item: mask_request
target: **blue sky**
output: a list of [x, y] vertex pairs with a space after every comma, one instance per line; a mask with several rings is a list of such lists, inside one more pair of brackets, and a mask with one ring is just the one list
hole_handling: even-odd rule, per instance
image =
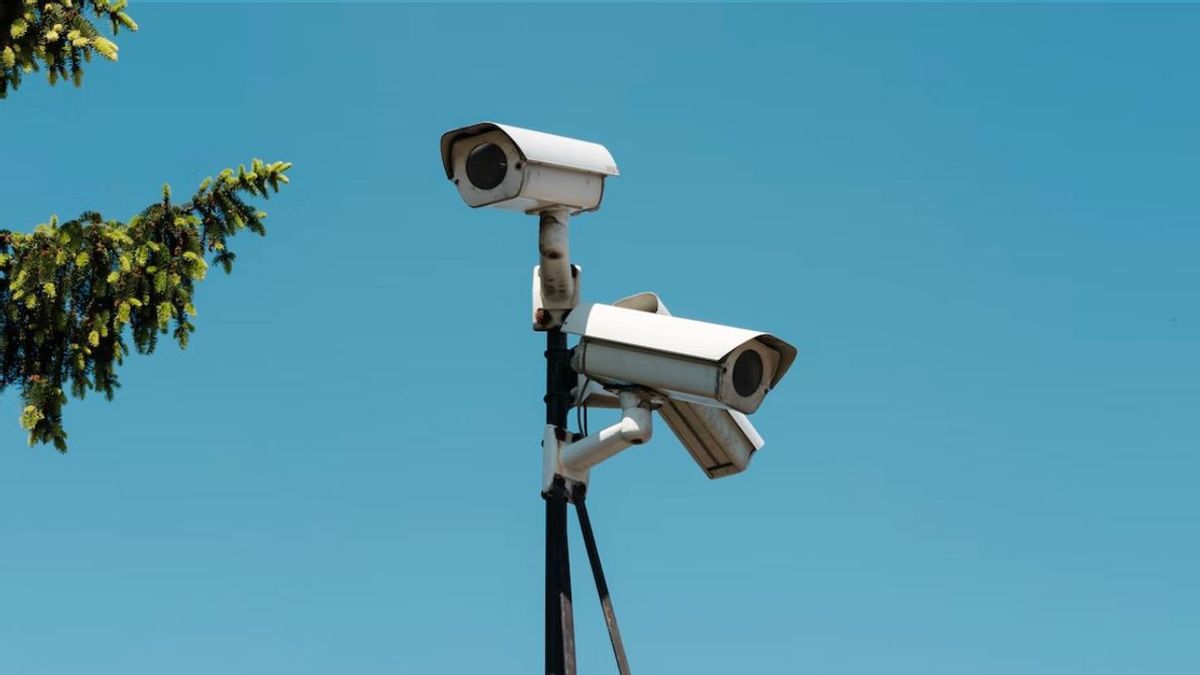
[[[640, 673], [1184, 674], [1198, 672], [1200, 533], [1200, 270], [1196, 190], [1200, 151], [1198, 6], [409, 5], [168, 5], [136, 2], [131, 9], [143, 30], [121, 38], [121, 63], [91, 65], [82, 90], [30, 81], [0, 106], [8, 133], [0, 152], [0, 223], [15, 230], [91, 208], [125, 218], [153, 200], [163, 180], [184, 191], [223, 167], [257, 157], [295, 161], [292, 187], [267, 204], [269, 237], [238, 242], [234, 275], [212, 274], [198, 294], [199, 328], [189, 348], [129, 359], [116, 401], [73, 401], [66, 410], [72, 453], [25, 447], [15, 391], [0, 400], [0, 673], [538, 673], [542, 657], [542, 504], [538, 496], [542, 338], [528, 330], [529, 274], [537, 254], [532, 218], [465, 208], [440, 170], [436, 141], [443, 130], [487, 118], [605, 142], [621, 166], [601, 211], [574, 220], [572, 246], [587, 298], [602, 301], [653, 289], [680, 315], [771, 331], [799, 345], [794, 369], [753, 418], [768, 443], [745, 475], [708, 482], [661, 423], [654, 440], [593, 471], [591, 509], [633, 668]], [[578, 537], [573, 542], [580, 673], [615, 672]]]

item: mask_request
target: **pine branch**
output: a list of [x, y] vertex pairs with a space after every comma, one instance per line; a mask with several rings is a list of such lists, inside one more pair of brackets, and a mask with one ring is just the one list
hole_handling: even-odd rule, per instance
[[234, 259], [227, 240], [244, 229], [264, 236], [264, 214], [246, 203], [245, 198], [267, 197], [288, 182], [286, 162], [264, 163], [255, 159], [249, 169], [225, 170], [215, 179], [206, 179], [189, 202], [173, 204], [169, 186], [163, 186], [162, 200], [125, 223], [105, 219], [93, 211], [61, 224], [55, 217], [28, 234], [0, 230], [0, 390], [19, 385], [25, 406], [19, 421], [29, 432], [29, 443], [51, 443], [65, 453], [67, 435], [62, 423], [62, 409], [67, 401], [66, 386], [75, 398], [83, 398], [89, 390], [101, 392], [111, 400], [120, 383], [116, 371], [129, 351], [127, 334], [140, 354], [155, 350], [160, 335], [170, 332], [175, 341], [185, 349], [194, 327], [193, 286], [207, 275], [206, 253], [229, 273]]
[[125, 11], [126, 0], [1, 0], [0, 5], [0, 98], [4, 98], [9, 88], [18, 89], [24, 75], [44, 68], [51, 85], [69, 77], [77, 86], [82, 83], [83, 63], [90, 62], [93, 53], [115, 62], [118, 57], [118, 46], [103, 36], [86, 14], [85, 9], [89, 7], [96, 19], [109, 23], [113, 36], [117, 35], [121, 27], [134, 31], [139, 27]]

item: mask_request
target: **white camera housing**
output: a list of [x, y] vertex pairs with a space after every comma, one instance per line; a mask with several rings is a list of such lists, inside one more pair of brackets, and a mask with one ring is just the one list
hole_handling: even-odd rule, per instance
[[[745, 414], [732, 410], [701, 405], [681, 400], [665, 399], [658, 410], [663, 419], [697, 464], [709, 478], [714, 479], [743, 472], [748, 466], [754, 454], [766, 443]], [[576, 404], [594, 408], [619, 408], [619, 397], [585, 375], [580, 375]], [[657, 294], [646, 292], [615, 301], [615, 306], [663, 315], [671, 314]]]
[[447, 132], [441, 137], [441, 154], [447, 177], [455, 183], [463, 200], [471, 207], [489, 206], [532, 213], [554, 208], [566, 208], [572, 215], [599, 208], [603, 195], [605, 177], [619, 175], [615, 160], [605, 147], [595, 143], [497, 123], [483, 122]]
[[562, 331], [581, 336], [572, 363], [576, 371], [602, 384], [635, 386], [661, 393], [669, 399], [729, 409], [748, 414], [757, 410], [768, 391], [778, 383], [795, 359], [796, 348], [774, 336], [760, 332], [597, 303], [580, 304], [564, 319]]

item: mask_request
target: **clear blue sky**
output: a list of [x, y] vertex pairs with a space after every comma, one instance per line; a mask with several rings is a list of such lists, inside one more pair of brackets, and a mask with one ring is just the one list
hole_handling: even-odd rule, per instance
[[[1198, 217], [1200, 6], [648, 6], [132, 5], [142, 32], [122, 38], [120, 64], [92, 64], [82, 90], [30, 81], [0, 106], [0, 225], [17, 230], [92, 207], [125, 218], [153, 200], [164, 179], [183, 192], [223, 166], [257, 157], [295, 161], [292, 188], [267, 204], [269, 237], [238, 242], [239, 268], [204, 283], [192, 347], [128, 360], [116, 401], [73, 401], [67, 408], [72, 453], [25, 447], [15, 391], [0, 396], [0, 672], [18, 675], [537, 673], [542, 664], [542, 503], [538, 496], [543, 340], [528, 329], [529, 272], [537, 257], [532, 219], [465, 208], [441, 172], [436, 145], [442, 130], [487, 118], [603, 141], [624, 174], [610, 183], [602, 211], [575, 220], [572, 245], [589, 300], [656, 289], [678, 314], [773, 331], [800, 346], [796, 367], [754, 418], [768, 443], [745, 475], [708, 482], [666, 430], [594, 472], [591, 507], [634, 672], [979, 675], [1177, 675], [1200, 673], [1200, 496], [1200, 221]], [[580, 673], [615, 672], [578, 537], [573, 541]]]

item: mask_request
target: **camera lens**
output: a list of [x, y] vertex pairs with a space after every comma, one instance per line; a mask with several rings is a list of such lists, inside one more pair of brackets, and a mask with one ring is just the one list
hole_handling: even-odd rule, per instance
[[482, 143], [471, 150], [466, 159], [466, 171], [468, 179], [472, 185], [481, 190], [490, 190], [501, 184], [507, 174], [507, 158], [503, 150], [498, 146], [492, 143]]
[[755, 393], [761, 384], [763, 373], [763, 363], [759, 354], [753, 350], [747, 350], [738, 357], [733, 367], [733, 387], [740, 396], [747, 397]]

